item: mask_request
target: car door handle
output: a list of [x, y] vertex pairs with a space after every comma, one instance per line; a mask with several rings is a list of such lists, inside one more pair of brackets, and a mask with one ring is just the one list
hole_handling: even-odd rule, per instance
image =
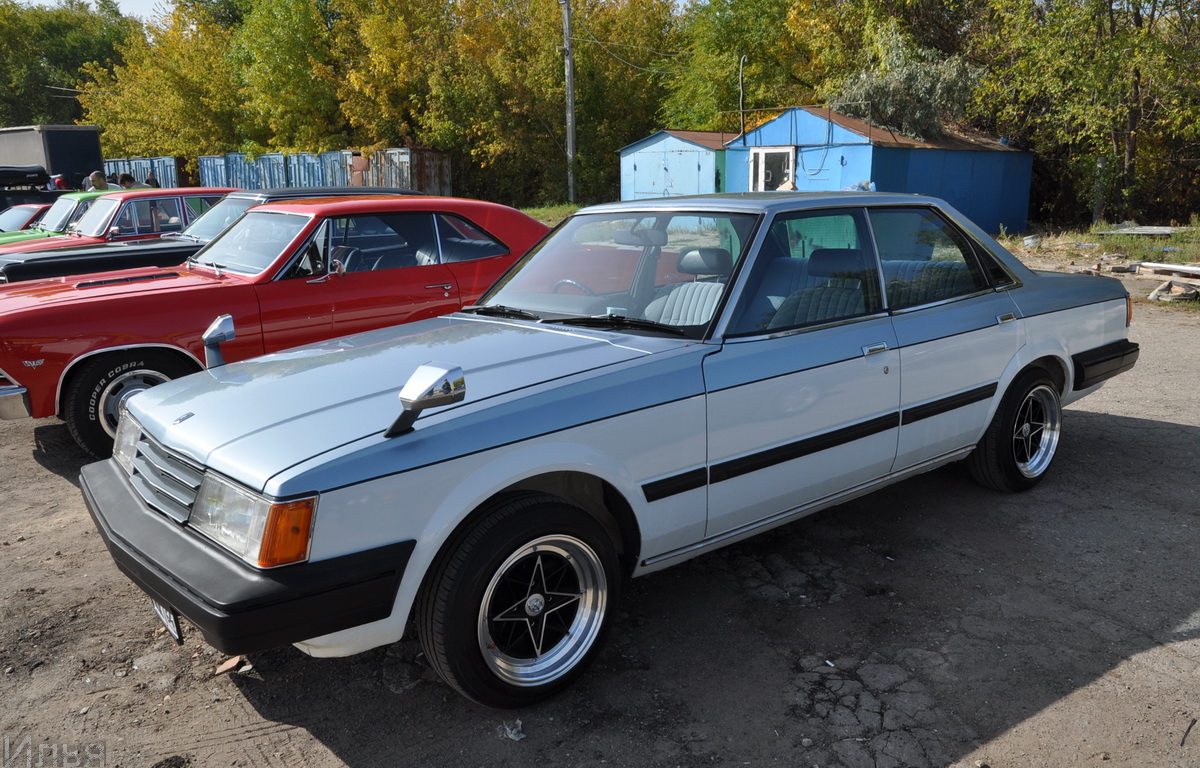
[[996, 319], [998, 324], [1003, 324], [1015, 321], [1016, 318], [1014, 313], [1003, 313], [1005, 314], [998, 315]]
[[425, 289], [436, 290], [443, 290], [447, 291], [451, 290], [453, 286], [450, 284], [434, 284], [432, 285], [427, 285]]
[[880, 342], [867, 345], [862, 347], [863, 356], [870, 356], [888, 351], [889, 348], [886, 342]]

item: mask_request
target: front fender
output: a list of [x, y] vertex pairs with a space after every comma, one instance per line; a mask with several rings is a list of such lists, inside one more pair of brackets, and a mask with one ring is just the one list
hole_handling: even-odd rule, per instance
[[702, 538], [707, 512], [702, 489], [648, 503], [641, 487], [648, 481], [704, 464], [705, 442], [696, 432], [704, 430], [704, 397], [696, 397], [617, 417], [328, 492], [322, 495], [314, 529], [312, 559], [322, 559], [406, 539], [418, 541], [399, 588], [392, 615], [388, 619], [299, 644], [302, 650], [317, 656], [343, 656], [400, 639], [427, 572], [449, 539], [470, 516], [498, 494], [541, 475], [563, 472], [583, 473], [609, 484], [626, 498], [641, 528], [643, 552], [663, 551]]

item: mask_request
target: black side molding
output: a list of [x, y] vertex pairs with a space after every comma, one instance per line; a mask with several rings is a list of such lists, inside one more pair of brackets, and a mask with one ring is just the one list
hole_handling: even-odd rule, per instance
[[1138, 344], [1127, 340], [1122, 340], [1071, 356], [1075, 372], [1073, 389], [1078, 391], [1095, 385], [1132, 368], [1138, 359], [1140, 349]]

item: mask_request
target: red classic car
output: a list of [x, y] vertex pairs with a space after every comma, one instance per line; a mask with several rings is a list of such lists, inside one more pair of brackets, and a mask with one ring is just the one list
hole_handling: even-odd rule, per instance
[[20, 231], [29, 227], [45, 210], [49, 208], [49, 204], [19, 204], [7, 208], [0, 212], [0, 233]]
[[106, 242], [147, 239], [182, 230], [233, 188], [215, 187], [167, 188], [169, 189], [137, 189], [107, 194], [96, 198], [84, 215], [70, 227], [67, 234], [9, 243], [0, 245], [0, 253], [34, 251]]
[[0, 419], [60, 415], [81, 447], [98, 457], [109, 454], [122, 402], [133, 393], [202, 368], [202, 334], [217, 315], [231, 314], [238, 336], [223, 347], [226, 360], [234, 361], [322, 339], [445, 314], [475, 300], [549, 229], [516, 209], [490, 203], [452, 198], [367, 196], [279, 202], [253, 208], [179, 268], [142, 268], [0, 285]]

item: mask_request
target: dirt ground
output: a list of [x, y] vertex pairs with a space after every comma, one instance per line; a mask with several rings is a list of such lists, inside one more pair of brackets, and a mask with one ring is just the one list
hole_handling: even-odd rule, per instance
[[[347, 659], [310, 659], [292, 648], [252, 655], [227, 674], [214, 674], [225, 658], [203, 644], [194, 628], [182, 648], [165, 637], [144, 596], [115, 569], [88, 516], [75, 480], [84, 457], [57, 420], [0, 422], [0, 728], [5, 766], [93, 765], [174, 768], [218, 766], [769, 766], [808, 768], [1127, 766], [1200, 766], [1200, 606], [1196, 467], [1200, 443], [1200, 314], [1139, 304], [1131, 336], [1143, 346], [1138, 367], [1067, 410], [1062, 447], [1049, 478], [1031, 493], [1009, 496], [981, 490], [951, 466], [629, 585], [608, 645], [579, 684], [544, 705], [517, 712], [488, 710], [467, 702], [436, 680], [412, 640]], [[1129, 281], [1144, 296], [1153, 283]]]

